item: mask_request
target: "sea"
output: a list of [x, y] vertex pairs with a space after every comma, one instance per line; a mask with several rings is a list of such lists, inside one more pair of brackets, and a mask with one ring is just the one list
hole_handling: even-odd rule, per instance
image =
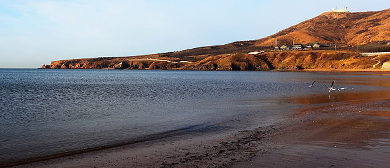
[[[4, 165], [53, 156], [59, 156], [79, 152], [88, 151], [135, 143], [191, 133], [201, 134], [225, 132], [232, 132], [270, 125], [283, 121], [295, 112], [293, 110], [309, 104], [311, 105], [371, 98], [380, 98], [381, 94], [366, 94], [388, 89], [390, 84], [390, 73], [368, 72], [275, 72], [207, 71], [175, 71], [133, 70], [64, 70], [42, 69], [0, 69], [0, 164]], [[332, 81], [335, 81], [334, 90], [328, 91]]]

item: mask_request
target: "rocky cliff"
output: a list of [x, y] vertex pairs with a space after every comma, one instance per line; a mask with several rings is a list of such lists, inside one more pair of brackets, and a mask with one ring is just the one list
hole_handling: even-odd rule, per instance
[[175, 58], [163, 57], [158, 58], [140, 57], [109, 58], [89, 59], [64, 60], [60, 61], [54, 61], [49, 65], [42, 66], [42, 68], [55, 69], [148, 69], [171, 70], [232, 70], [243, 71], [266, 70], [292, 70], [315, 69], [322, 69], [326, 70], [339, 69], [381, 69], [382, 64], [390, 60], [390, 55], [372, 56], [368, 57], [362, 56], [358, 53], [349, 51], [284, 51], [282, 52], [267, 52], [255, 55], [238, 53], [234, 54], [226, 54], [206, 56], [200, 56], [201, 59], [197, 61], [186, 61]]
[[381, 69], [383, 64], [390, 60], [390, 55], [386, 55], [367, 57], [362, 56], [358, 53], [346, 51], [290, 51], [286, 52], [268, 52], [256, 55], [242, 54], [230, 54], [214, 56], [211, 56], [199, 62], [184, 66], [183, 69], [198, 70], [302, 70], [306, 69], [327, 70], [359, 69]]

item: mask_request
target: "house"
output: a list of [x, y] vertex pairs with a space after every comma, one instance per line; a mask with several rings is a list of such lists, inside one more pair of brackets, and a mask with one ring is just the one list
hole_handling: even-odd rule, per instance
[[321, 48], [330, 47], [328, 45], [317, 43], [313, 44], [312, 47], [316, 49]]
[[292, 50], [299, 50], [304, 49], [304, 46], [301, 44], [295, 44], [292, 46]]
[[390, 42], [388, 42], [387, 45], [390, 45]]
[[291, 46], [286, 45], [282, 45], [280, 48], [280, 50], [287, 50], [291, 49]]

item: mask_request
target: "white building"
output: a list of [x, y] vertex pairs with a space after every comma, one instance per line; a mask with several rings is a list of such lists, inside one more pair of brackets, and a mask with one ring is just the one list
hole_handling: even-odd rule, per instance
[[349, 12], [347, 7], [343, 8], [345, 9], [338, 9], [332, 8], [331, 12], [339, 12], [340, 13], [345, 12]]
[[264, 53], [264, 51], [256, 51], [252, 52], [248, 53], [248, 54], [253, 55]]

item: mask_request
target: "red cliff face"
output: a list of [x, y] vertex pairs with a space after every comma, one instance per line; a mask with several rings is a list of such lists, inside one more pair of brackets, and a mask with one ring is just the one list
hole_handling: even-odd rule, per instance
[[267, 52], [255, 55], [245, 54], [226, 54], [210, 56], [207, 56], [200, 60], [192, 62], [186, 61], [170, 60], [166, 58], [156, 59], [135, 58], [131, 59], [110, 59], [110, 58], [71, 60], [54, 61], [49, 65], [41, 66], [45, 69], [142, 69], [165, 70], [214, 70], [229, 71], [233, 70], [242, 71], [284, 70], [318, 69], [330, 70], [335, 69], [380, 69], [381, 65], [390, 60], [390, 55], [386, 55], [370, 57], [359, 56], [361, 55], [359, 53], [347, 51], [287, 51], [283, 52]]
[[197, 70], [269, 70], [292, 70], [315, 69], [322, 70], [365, 69], [381, 69], [382, 64], [390, 60], [390, 55], [386, 55], [371, 57], [362, 57], [359, 53], [344, 51], [289, 51], [287, 52], [268, 52], [256, 55], [240, 54], [213, 56], [196, 63], [185, 66], [182, 69]]

